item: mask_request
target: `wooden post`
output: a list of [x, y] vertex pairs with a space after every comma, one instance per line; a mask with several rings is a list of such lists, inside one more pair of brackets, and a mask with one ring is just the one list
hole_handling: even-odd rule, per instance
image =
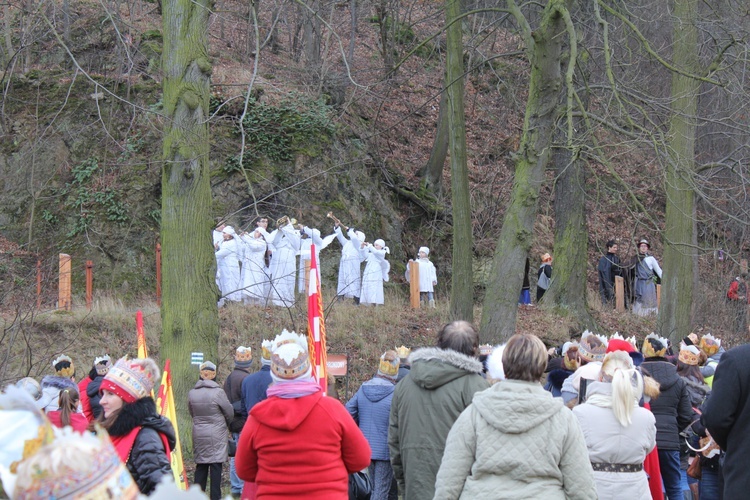
[[309, 286], [310, 286], [309, 279], [310, 275], [311, 261], [309, 260], [305, 260], [304, 271], [304, 281], [305, 297], [309, 296], [309, 291], [310, 293]]
[[657, 309], [660, 305], [661, 291], [661, 284], [657, 284], [656, 287], [656, 291]]
[[159, 242], [156, 245], [156, 302], [157, 306], [161, 306], [161, 246]]
[[616, 311], [621, 313], [625, 312], [625, 307], [624, 284], [624, 278], [620, 276], [615, 276], [615, 299]]
[[741, 273], [746, 273], [748, 270], [748, 260], [746, 259], [741, 259], [740, 262], [740, 269]]
[[59, 287], [58, 310], [65, 310], [70, 311], [72, 307], [71, 298], [71, 257], [67, 254], [59, 254]]
[[36, 306], [37, 310], [41, 309], [41, 292], [42, 270], [42, 266], [41, 259], [37, 259], [36, 288]]
[[92, 307], [93, 283], [93, 261], [87, 259], [86, 266], [86, 305], [88, 310], [91, 311]]
[[417, 261], [411, 260], [409, 262], [410, 290], [410, 304], [413, 309], [419, 309], [420, 305], [420, 297], [419, 274], [419, 265]]

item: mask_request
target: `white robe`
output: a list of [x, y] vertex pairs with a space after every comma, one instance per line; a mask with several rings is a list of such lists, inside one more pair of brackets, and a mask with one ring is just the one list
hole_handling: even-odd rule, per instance
[[[216, 245], [220, 245], [223, 241], [223, 232], [214, 229], [212, 232], [212, 238], [215, 250]], [[217, 266], [216, 276], [215, 278], [216, 284], [220, 289], [220, 278], [218, 265]]]
[[339, 269], [337, 291], [337, 295], [351, 298], [357, 297], [361, 290], [361, 264], [365, 257], [360, 247], [362, 242], [358, 239], [355, 233], [351, 228], [348, 232], [349, 240], [344, 237], [339, 226], [334, 229], [337, 238], [342, 246], [342, 251]]
[[296, 255], [300, 247], [300, 238], [290, 223], [283, 227], [272, 232], [274, 251], [271, 264], [272, 283], [271, 288], [271, 295], [273, 304], [282, 307], [290, 307], [294, 305], [295, 301], [296, 267]]
[[[420, 293], [425, 292], [434, 292], [433, 283], [437, 283], [436, 271], [435, 267], [431, 261], [427, 258], [421, 259], [421, 258], [416, 261], [419, 265], [419, 289]], [[410, 266], [414, 261], [410, 260], [407, 264], [406, 272], [405, 274], [407, 282], [410, 282]]]
[[362, 286], [360, 296], [360, 304], [384, 304], [384, 298], [383, 283], [386, 276], [387, 278], [387, 271], [384, 278], [384, 268], [387, 264], [385, 257], [386, 253], [385, 249], [378, 250], [374, 246], [370, 245], [365, 248], [366, 258], [366, 263], [362, 278]]
[[265, 288], [267, 287], [267, 282], [271, 279], [267, 276], [264, 259], [267, 246], [266, 242], [262, 235], [256, 239], [255, 235], [255, 231], [248, 233], [239, 236], [243, 247], [242, 258], [242, 294], [246, 303], [265, 304], [266, 300]]
[[219, 306], [223, 305], [224, 300], [237, 301], [242, 300], [241, 285], [240, 263], [241, 258], [240, 249], [235, 239], [231, 239], [222, 242], [216, 253], [217, 264], [220, 278], [219, 283], [219, 287], [223, 296], [219, 302]]
[[310, 261], [311, 257], [311, 245], [314, 244], [316, 248], [316, 255], [318, 282], [320, 282], [320, 251], [322, 250], [323, 240], [318, 229], [312, 229], [306, 226], [302, 228], [302, 232], [309, 237], [305, 239], [301, 239], [299, 266], [298, 278], [297, 283], [299, 293], [306, 293], [305, 284], [307, 276], [305, 274], [306, 263]]

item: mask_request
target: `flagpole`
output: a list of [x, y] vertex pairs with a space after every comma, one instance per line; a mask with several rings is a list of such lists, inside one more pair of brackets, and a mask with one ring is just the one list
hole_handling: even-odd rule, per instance
[[313, 375], [325, 394], [327, 393], [326, 348], [326, 340], [322, 297], [319, 279], [318, 278], [318, 265], [315, 246], [313, 243], [310, 252], [311, 257], [310, 262], [308, 297], [308, 343], [310, 347], [310, 355], [313, 366]]

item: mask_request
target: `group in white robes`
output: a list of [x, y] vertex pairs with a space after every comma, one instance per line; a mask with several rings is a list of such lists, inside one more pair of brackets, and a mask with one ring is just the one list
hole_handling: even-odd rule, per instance
[[266, 289], [270, 280], [266, 273], [265, 260], [265, 256], [267, 248], [267, 244], [261, 228], [257, 228], [250, 233], [242, 233], [239, 238], [242, 245], [242, 275], [241, 284], [243, 300], [245, 304], [250, 304], [265, 305], [267, 298]]
[[390, 252], [383, 239], [378, 239], [371, 245], [367, 245], [364, 249], [366, 265], [362, 277], [362, 286], [360, 296], [360, 304], [384, 304], [384, 294], [383, 283], [389, 279], [388, 275], [390, 268], [390, 263], [385, 259], [386, 254]]
[[235, 238], [236, 234], [234, 230], [231, 226], [226, 226], [223, 230], [223, 241], [219, 244], [215, 254], [216, 255], [219, 280], [219, 288], [222, 294], [218, 303], [219, 307], [224, 306], [225, 300], [234, 301], [242, 301], [240, 262], [241, 258], [241, 250]]
[[362, 246], [365, 240], [365, 234], [359, 231], [349, 228], [347, 233], [349, 240], [344, 236], [340, 226], [336, 226], [334, 230], [337, 238], [342, 246], [342, 250], [338, 276], [337, 295], [341, 297], [354, 298], [357, 303], [359, 300], [359, 295], [361, 291], [361, 264], [365, 257]]

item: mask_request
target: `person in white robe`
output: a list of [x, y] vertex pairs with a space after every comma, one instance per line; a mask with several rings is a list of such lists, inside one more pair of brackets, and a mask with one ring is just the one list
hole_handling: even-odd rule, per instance
[[235, 238], [236, 234], [234, 230], [231, 226], [226, 226], [223, 230], [223, 239], [216, 252], [217, 266], [219, 270], [220, 281], [219, 286], [222, 296], [218, 302], [219, 307], [223, 306], [226, 300], [233, 301], [242, 301], [241, 285], [240, 262], [241, 258], [240, 249]]
[[[220, 222], [212, 232], [212, 238], [214, 246], [215, 251], [217, 250], [220, 244], [224, 241], [223, 232], [222, 232], [226, 225], [224, 222]], [[220, 282], [219, 269], [217, 264], [216, 276], [215, 279], [217, 287], [220, 287]]]
[[257, 228], [250, 233], [244, 232], [240, 235], [239, 240], [242, 244], [242, 277], [241, 282], [243, 301], [246, 304], [265, 305], [266, 301], [265, 289], [267, 285], [268, 277], [265, 270], [265, 256], [267, 248], [267, 243], [260, 229]]
[[293, 224], [289, 223], [277, 229], [271, 233], [272, 242], [274, 249], [271, 262], [271, 295], [273, 304], [280, 307], [290, 307], [294, 305], [295, 301], [296, 269], [296, 255], [300, 247], [300, 237]]
[[352, 228], [347, 228], [348, 240], [343, 234], [340, 225], [335, 225], [334, 231], [338, 240], [342, 246], [342, 250], [339, 271], [337, 289], [337, 295], [341, 298], [353, 298], [355, 304], [359, 304], [359, 295], [361, 291], [361, 264], [365, 257], [362, 247], [365, 241], [365, 234]]
[[413, 262], [416, 262], [419, 267], [419, 279], [420, 301], [426, 298], [431, 308], [435, 307], [434, 294], [434, 286], [437, 284], [436, 269], [434, 265], [429, 259], [429, 247], [420, 247], [418, 253], [418, 259], [415, 261], [410, 260], [407, 264], [406, 272], [405, 274], [407, 282], [410, 282], [410, 267]]
[[366, 255], [365, 261], [366, 263], [362, 278], [362, 287], [360, 295], [360, 304], [384, 305], [384, 294], [383, 283], [389, 280], [388, 274], [391, 266], [384, 256], [390, 252], [383, 239], [378, 239], [371, 245], [366, 245], [364, 251]]

